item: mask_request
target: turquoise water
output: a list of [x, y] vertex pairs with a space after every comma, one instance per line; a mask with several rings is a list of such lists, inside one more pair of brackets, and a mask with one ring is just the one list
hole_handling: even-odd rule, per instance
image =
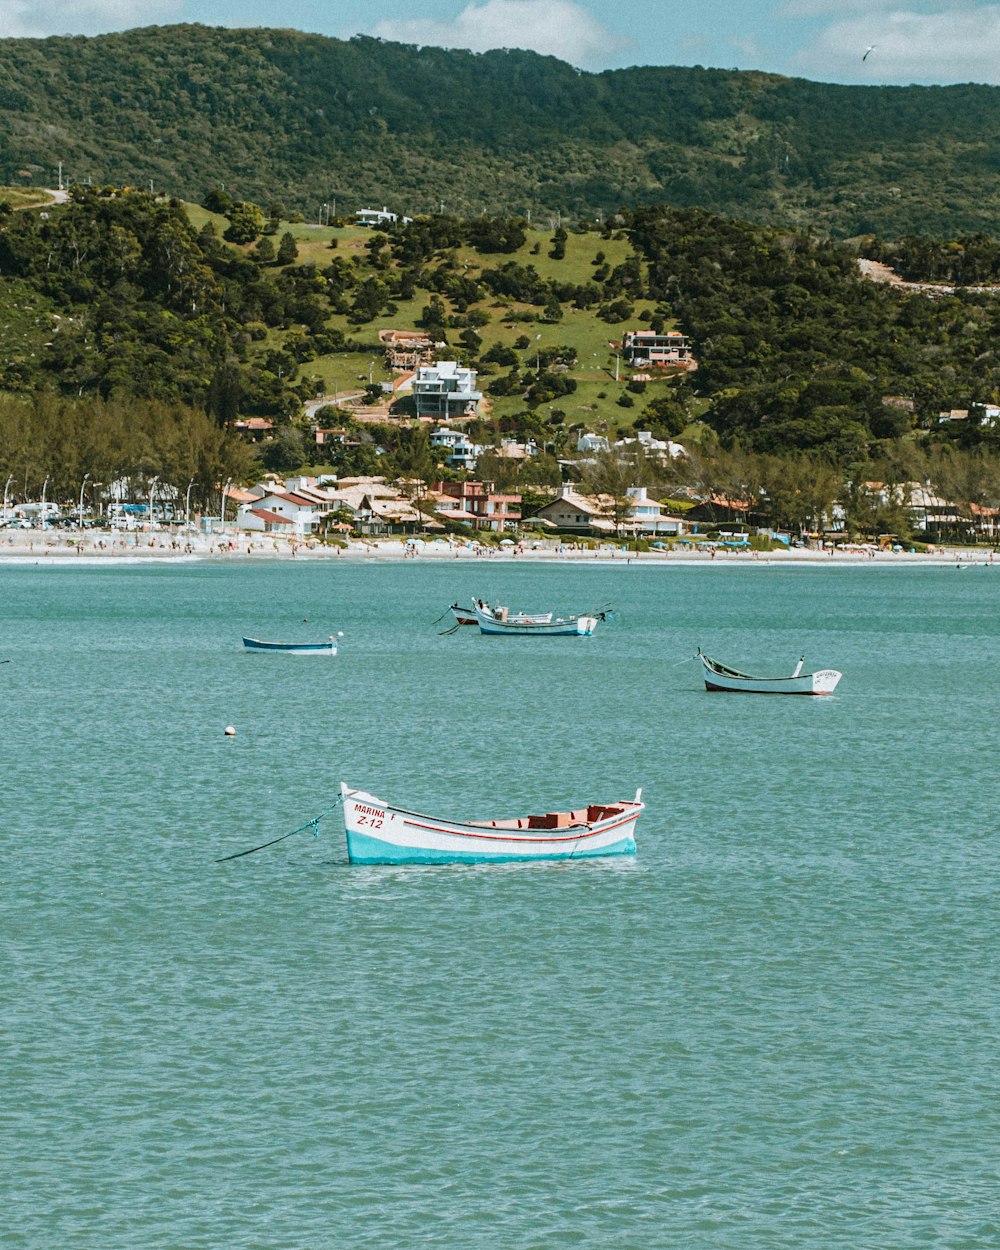
[[[40, 1250], [264, 1250], [379, 1247], [796, 1250], [998, 1246], [1000, 1153], [996, 786], [1000, 571], [991, 569], [562, 566], [412, 562], [348, 564], [0, 565], [3, 841], [3, 958], [0, 965], [4, 1246]], [[249, 858], [213, 861], [291, 830], [333, 803], [341, 779], [427, 811], [489, 817], [645, 794], [636, 858], [563, 864], [393, 869], [348, 866], [338, 817]], [[450, 602], [476, 593], [527, 610], [588, 608], [612, 599], [620, 615], [590, 639], [490, 639], [432, 624]], [[845, 678], [831, 700], [708, 695], [691, 657], [697, 645], [731, 664], [841, 668]], [[240, 636], [310, 639], [345, 632], [336, 659], [245, 655]]]

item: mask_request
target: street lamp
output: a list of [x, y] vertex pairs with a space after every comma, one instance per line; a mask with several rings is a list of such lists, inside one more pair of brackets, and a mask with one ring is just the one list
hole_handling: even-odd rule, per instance
[[194, 479], [190, 479], [186, 492], [185, 515], [185, 525], [190, 526], [190, 500], [192, 487], [195, 483]]
[[88, 472], [84, 477], [81, 486], [79, 499], [78, 520], [78, 529], [83, 529], [83, 499], [85, 486], [91, 475]]
[[232, 478], [228, 478], [223, 488], [221, 504], [221, 513], [222, 533], [224, 534], [226, 530], [226, 498], [232, 483]]

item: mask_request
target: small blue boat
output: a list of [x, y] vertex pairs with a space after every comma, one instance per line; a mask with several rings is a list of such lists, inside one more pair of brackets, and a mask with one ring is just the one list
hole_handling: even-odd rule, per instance
[[318, 643], [290, 643], [265, 641], [244, 637], [243, 642], [245, 648], [249, 651], [280, 653], [299, 655], [328, 655], [332, 656], [337, 654], [337, 642], [335, 637], [331, 635], [327, 641]]

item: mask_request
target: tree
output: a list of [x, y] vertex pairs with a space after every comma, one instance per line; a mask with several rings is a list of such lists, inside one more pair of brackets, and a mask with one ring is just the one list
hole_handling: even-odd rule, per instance
[[294, 262], [298, 256], [298, 250], [296, 242], [293, 236], [290, 232], [285, 232], [282, 236], [279, 243], [276, 260], [279, 266], [286, 266]]
[[271, 265], [275, 262], [276, 252], [272, 240], [266, 235], [262, 235], [252, 252], [252, 256], [257, 262], [263, 266]]
[[624, 448], [616, 448], [597, 452], [583, 476], [582, 487], [585, 493], [597, 496], [605, 516], [612, 521], [616, 532], [620, 534], [632, 508], [633, 500], [628, 492], [631, 488], [648, 485], [653, 477], [648, 461], [637, 443]]
[[264, 468], [271, 472], [280, 474], [297, 471], [307, 461], [304, 431], [297, 427], [287, 427], [279, 431], [277, 437], [264, 445], [261, 454], [261, 460]]
[[262, 232], [265, 221], [262, 210], [255, 204], [247, 202], [236, 202], [232, 206], [228, 214], [230, 224], [224, 233], [224, 238], [231, 243], [245, 244], [254, 242]]
[[211, 212], [227, 216], [233, 206], [233, 198], [221, 188], [216, 188], [207, 192], [202, 201], [202, 207]]

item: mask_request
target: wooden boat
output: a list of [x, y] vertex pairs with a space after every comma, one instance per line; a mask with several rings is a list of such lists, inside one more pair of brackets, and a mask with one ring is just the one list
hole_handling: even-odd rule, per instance
[[[477, 625], [476, 605], [486, 611], [493, 610], [483, 601], [473, 599], [473, 607], [465, 608], [456, 603], [451, 605], [450, 610], [458, 625]], [[517, 623], [548, 623], [552, 621], [552, 612], [533, 614], [517, 612], [513, 613], [508, 612], [507, 620]]]
[[245, 649], [249, 651], [279, 653], [299, 655], [327, 655], [332, 656], [337, 654], [337, 642], [335, 637], [331, 635], [327, 641], [318, 643], [296, 643], [270, 642], [244, 637], [243, 642]]
[[587, 614], [558, 618], [548, 613], [549, 620], [536, 619], [522, 614], [510, 614], [505, 607], [491, 607], [474, 600], [474, 612], [482, 634], [517, 636], [589, 636], [593, 634], [599, 619], [603, 619], [604, 613]]
[[473, 608], [463, 608], [457, 603], [453, 603], [449, 609], [457, 625], [466, 625], [473, 626], [477, 624], [476, 616]]
[[800, 658], [792, 674], [781, 677], [763, 677], [750, 675], [721, 664], [702, 653], [699, 647], [697, 655], [703, 665], [706, 689], [714, 692], [718, 691], [772, 694], [825, 695], [833, 692], [842, 676], [838, 670], [824, 669], [808, 673], [803, 673], [804, 658]]
[[341, 790], [349, 861], [361, 864], [400, 864], [497, 863], [530, 860], [577, 859], [629, 854], [636, 852], [634, 829], [643, 807], [640, 789], [632, 800], [603, 805], [594, 803], [577, 810], [496, 820], [461, 821], [431, 817], [390, 805], [365, 791], [352, 789], [342, 781]]

